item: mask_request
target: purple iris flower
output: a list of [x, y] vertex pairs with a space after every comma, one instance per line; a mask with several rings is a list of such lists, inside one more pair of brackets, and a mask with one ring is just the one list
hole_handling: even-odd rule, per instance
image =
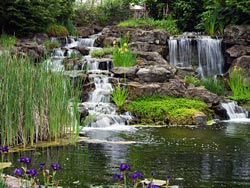
[[168, 174], [167, 179], [168, 180], [170, 180], [170, 176]]
[[160, 187], [156, 185], [152, 183], [153, 184], [149, 183], [145, 185], [147, 185], [147, 188], [158, 188]]
[[18, 159], [18, 162], [23, 163], [25, 163], [27, 165], [31, 163], [32, 161], [32, 159], [28, 157], [22, 157]]
[[114, 179], [118, 179], [122, 181], [124, 179], [122, 174], [116, 174], [118, 173], [114, 174], [112, 178]]
[[40, 170], [44, 170], [45, 164], [46, 163], [42, 162], [40, 164]]
[[155, 176], [157, 174], [153, 171], [151, 171], [151, 176]]
[[132, 175], [132, 179], [134, 180], [140, 177], [143, 178], [143, 175], [139, 172], [134, 172]]
[[27, 174], [32, 177], [33, 177], [37, 176], [38, 172], [36, 169], [31, 168], [27, 170], [26, 173]]
[[119, 169], [121, 170], [119, 171], [130, 170], [130, 165], [128, 164], [121, 164]]
[[18, 168], [14, 169], [13, 173], [16, 175], [21, 176], [22, 176], [24, 172], [22, 172], [24, 171], [20, 168], [21, 169]]
[[1, 147], [0, 152], [8, 152], [8, 146], [2, 146], [2, 149]]
[[61, 169], [60, 165], [57, 163], [55, 163], [51, 165], [52, 169], [55, 171], [59, 170], [60, 169]]

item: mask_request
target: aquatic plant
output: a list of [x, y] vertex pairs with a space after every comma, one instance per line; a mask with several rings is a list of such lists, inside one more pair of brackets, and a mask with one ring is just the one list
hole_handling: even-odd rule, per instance
[[128, 89], [125, 87], [122, 88], [120, 85], [120, 83], [118, 83], [118, 84], [114, 89], [111, 94], [111, 97], [112, 99], [115, 103], [118, 108], [121, 108], [124, 104], [128, 96]]
[[76, 119], [77, 115], [76, 111], [71, 115], [69, 111], [69, 100], [75, 95], [74, 90], [70, 86], [70, 78], [65, 77], [62, 73], [55, 73], [50, 70], [50, 68], [45, 68], [44, 63], [37, 64], [34, 66], [28, 58], [23, 58], [16, 55], [10, 55], [11, 50], [10, 50], [0, 56], [0, 107], [0, 122], [1, 126], [0, 137], [2, 144], [11, 145], [23, 144], [24, 148], [29, 142], [32, 146], [34, 142], [48, 140], [52, 141], [64, 136], [72, 131], [79, 124], [73, 124], [71, 119]]
[[[51, 165], [52, 173], [47, 169], [45, 167], [46, 163], [42, 162], [39, 165], [40, 168], [38, 169], [32, 168], [28, 168], [31, 163], [32, 159], [28, 157], [25, 156], [18, 159], [18, 163], [19, 162], [25, 165], [20, 168], [16, 168], [13, 170], [13, 174], [18, 178], [21, 185], [25, 185], [26, 186], [28, 185], [32, 187], [33, 186], [37, 185], [42, 184], [46, 186], [58, 186], [58, 184], [59, 182], [55, 180], [55, 176], [57, 172], [57, 171], [61, 169], [60, 165], [57, 163], [55, 163]], [[42, 173], [44, 182], [40, 181], [39, 182], [38, 176], [40, 170]]]
[[249, 101], [250, 99], [250, 81], [249, 77], [247, 77], [245, 72], [242, 68], [235, 66], [234, 67], [230, 74], [229, 79], [229, 85], [232, 91], [233, 94], [234, 95], [229, 97], [235, 100], [242, 100]]
[[113, 62], [114, 66], [126, 67], [130, 67], [135, 65], [136, 63], [136, 56], [131, 51], [128, 47], [128, 43], [124, 42], [126, 43], [121, 43], [121, 47], [119, 49], [115, 44], [115, 48], [113, 52]]
[[[111, 177], [114, 179], [118, 181], [118, 182], [115, 187], [120, 188], [120, 187], [127, 188], [136, 188], [139, 186], [143, 188], [147, 187], [148, 188], [158, 188], [159, 186], [154, 183], [154, 181], [153, 177], [155, 176], [155, 172], [151, 171], [151, 177], [149, 182], [146, 178], [144, 181], [144, 177], [142, 173], [136, 171], [132, 173], [132, 175], [129, 174], [131, 169], [130, 165], [126, 163], [122, 163], [119, 168], [120, 172], [121, 173], [116, 173]], [[167, 176], [167, 179], [165, 184], [167, 188], [169, 184], [170, 176]]]

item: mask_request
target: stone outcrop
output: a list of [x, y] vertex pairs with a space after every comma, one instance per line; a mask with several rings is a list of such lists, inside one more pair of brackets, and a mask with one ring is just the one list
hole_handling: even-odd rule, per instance
[[127, 84], [129, 93], [129, 99], [133, 99], [147, 95], [166, 95], [174, 97], [195, 98], [201, 99], [209, 105], [212, 106], [212, 105], [216, 105], [219, 103], [220, 99], [216, 94], [210, 92], [203, 87], [196, 87], [191, 84], [188, 84], [183, 81], [179, 79], [170, 79], [169, 82], [159, 83], [148, 83], [130, 82]]
[[19, 41], [15, 44], [15, 48], [14, 50], [17, 55], [27, 56], [27, 53], [32, 60], [37, 61], [41, 60], [45, 57], [46, 53], [46, 49], [45, 49], [44, 45], [40, 45], [34, 41], [33, 41], [29, 39], [24, 39], [20, 41]]
[[249, 61], [250, 51], [250, 26], [244, 25], [246, 26], [230, 26], [224, 29], [224, 37], [223, 41], [225, 52], [225, 64], [228, 68], [232, 69], [232, 67], [236, 66], [246, 70], [247, 74], [250, 75]]

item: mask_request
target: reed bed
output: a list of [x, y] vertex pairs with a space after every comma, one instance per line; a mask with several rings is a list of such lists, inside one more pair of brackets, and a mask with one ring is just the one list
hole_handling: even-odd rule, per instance
[[[53, 72], [42, 64], [43, 63], [34, 65], [28, 58], [23, 58], [13, 54], [9, 48], [0, 55], [0, 130], [1, 145], [14, 145], [23, 144], [24, 148], [28, 144], [34, 145], [34, 142], [49, 140], [52, 141], [64, 136], [69, 133], [78, 129], [79, 123], [75, 122], [79, 119], [77, 110], [74, 110], [75, 103], [71, 101], [74, 94], [75, 94], [70, 87], [70, 80], [61, 73], [57, 73]], [[69, 99], [73, 105], [73, 110], [69, 108]]]

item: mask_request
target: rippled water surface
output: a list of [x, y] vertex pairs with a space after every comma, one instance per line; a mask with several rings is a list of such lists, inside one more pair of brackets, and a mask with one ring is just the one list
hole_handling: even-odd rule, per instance
[[[57, 147], [38, 149], [20, 153], [9, 154], [9, 160], [16, 161], [19, 157], [25, 155], [34, 158], [33, 166], [39, 167], [39, 162], [45, 161], [49, 164], [55, 162], [59, 162], [62, 166], [62, 170], [57, 174], [61, 184], [63, 187], [78, 188], [90, 187], [92, 185], [108, 185], [113, 184], [112, 175], [118, 171], [120, 163], [128, 163], [132, 166], [132, 170], [141, 171], [147, 178], [152, 170], [156, 172], [156, 178], [161, 179], [165, 179], [167, 175], [171, 176], [170, 184], [186, 188], [197, 188], [210, 187], [223, 188], [221, 187], [231, 188], [235, 187], [240, 188], [250, 187], [250, 123], [246, 122], [242, 123], [231, 123], [227, 122], [222, 125], [205, 128], [196, 129], [184, 128], [136, 128], [129, 131], [125, 129], [121, 131], [107, 130], [88, 130], [87, 133], [91, 140], [81, 142], [72, 146]], [[20, 166], [15, 161], [14, 166]]]

